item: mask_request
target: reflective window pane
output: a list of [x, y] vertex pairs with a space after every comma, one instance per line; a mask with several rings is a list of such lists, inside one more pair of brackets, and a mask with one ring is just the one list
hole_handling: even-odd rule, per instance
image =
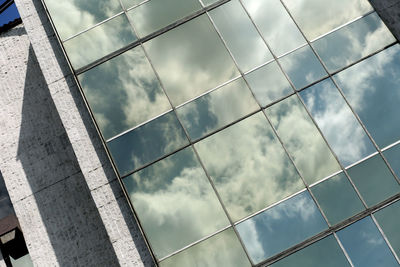
[[203, 6], [207, 6], [215, 3], [219, 1], [220, 0], [199, 0], [205, 5]]
[[170, 112], [148, 123], [125, 134], [107, 143], [110, 152], [120, 174], [122, 176], [154, 160], [174, 151], [187, 144], [188, 142], [183, 130], [173, 112]]
[[131, 20], [139, 36], [143, 37], [156, 31], [178, 20], [187, 16], [200, 9], [201, 9], [201, 5], [198, 0], [151, 0], [131, 10], [127, 13]]
[[348, 169], [348, 173], [350, 177], [353, 181], [359, 191], [361, 195], [364, 199], [368, 206], [372, 206], [379, 203], [384, 200], [400, 192], [400, 187], [390, 171], [383, 160], [380, 155], [377, 155], [359, 164]]
[[157, 257], [161, 258], [224, 227], [230, 225], [211, 186], [192, 149], [189, 147], [130, 176], [123, 180], [124, 184], [144, 230]]
[[147, 0], [121, 0], [121, 1], [123, 5], [126, 9], [139, 4]]
[[63, 40], [91, 27], [102, 21], [115, 15], [123, 11], [118, 0], [77, 0], [71, 1], [49, 0], [45, 0], [46, 6], [49, 11], [58, 33]]
[[257, 110], [259, 108], [250, 91], [243, 79], [238, 79], [224, 86], [177, 109], [177, 113], [182, 123], [187, 130], [190, 137], [194, 140], [202, 137], [207, 134], [232, 122], [237, 119]]
[[300, 178], [273, 132], [263, 114], [260, 112], [247, 119], [236, 124], [196, 144], [195, 146], [227, 209], [233, 220], [236, 221], [255, 212], [300, 190], [305, 187]]
[[390, 32], [376, 13], [373, 13], [346, 26], [316, 41], [312, 44], [326, 66], [329, 72], [333, 72], [346, 66], [378, 50], [395, 41], [394, 37]]
[[178, 105], [215, 87], [239, 75], [239, 73], [232, 60], [229, 54], [206, 15], [203, 15], [186, 23], [181, 26], [153, 39], [145, 44], [149, 55], [173, 104]]
[[279, 59], [280, 62], [283, 69], [288, 75], [290, 79], [296, 88], [296, 89], [300, 89], [322, 78], [327, 75], [327, 74], [320, 62], [312, 50], [309, 46], [305, 46]]
[[233, 0], [216, 9], [210, 11], [210, 15], [234, 57], [239, 67], [243, 72], [247, 71], [268, 61], [273, 58], [266, 45], [252, 23], [238, 0]]
[[385, 208], [374, 214], [374, 215], [385, 235], [389, 241], [392, 247], [397, 254], [398, 257], [400, 257], [400, 233], [399, 229], [400, 207], [400, 201], [398, 201]]
[[363, 15], [372, 10], [371, 6], [367, 0], [304, 0], [300, 1], [296, 0], [283, 0], [296, 21], [308, 39], [311, 40], [355, 19], [360, 16]]
[[242, 267], [251, 266], [249, 261], [233, 229], [228, 229], [182, 252], [161, 262], [160, 267], [177, 267], [200, 266], [217, 266]]
[[276, 56], [279, 56], [300, 46], [306, 42], [293, 21], [282, 5], [279, 0], [243, 0], [243, 4], [251, 16], [269, 45]]
[[331, 225], [334, 225], [364, 210], [364, 207], [356, 192], [349, 181], [344, 173], [341, 173], [337, 175], [312, 187], [311, 190]]
[[395, 45], [374, 56], [363, 61], [339, 73], [335, 77], [339, 85], [343, 90], [346, 97], [352, 106], [358, 114], [368, 130], [379, 146], [382, 148], [400, 139], [400, 123], [398, 123], [398, 114], [400, 114], [400, 86], [398, 80], [400, 76], [400, 45]]
[[355, 267], [374, 267], [378, 266], [393, 267], [397, 267], [399, 266], [373, 221], [370, 217], [367, 217], [345, 228], [337, 233], [339, 238]]
[[246, 80], [248, 81], [249, 85], [255, 96], [259, 102], [263, 107], [293, 92], [293, 90], [290, 84], [284, 75], [276, 62], [272, 62], [260, 68], [245, 75]]
[[331, 235], [287, 257], [271, 265], [271, 267], [336, 267], [351, 267], [335, 238]]
[[123, 14], [106, 22], [74, 38], [64, 42], [64, 46], [72, 65], [74, 69], [78, 69], [82, 67], [127, 45], [137, 39], [130, 25], [126, 16]]
[[372, 143], [352, 112], [332, 81], [327, 79], [305, 90], [300, 92], [300, 94], [304, 101], [308, 109], [326, 138], [331, 147], [338, 157], [339, 161], [345, 166], [352, 164], [373, 153], [376, 151]]
[[168, 100], [163, 92], [157, 79], [140, 46], [129, 51], [86, 72], [78, 76], [84, 92], [98, 124], [105, 139], [108, 139], [116, 135], [167, 111], [170, 107]]
[[282, 140], [288, 151], [291, 155], [300, 172], [309, 185], [340, 170], [340, 167], [333, 155], [301, 103], [295, 95], [272, 106], [266, 110], [267, 114]]
[[250, 256], [255, 263], [258, 263], [305, 240], [322, 231], [327, 229], [327, 225], [317, 207], [313, 201], [309, 193], [306, 191], [269, 209], [237, 225], [237, 229], [245, 245]]
[[387, 150], [383, 153], [390, 165], [393, 170], [397, 176], [398, 177], [400, 177], [400, 144], [397, 145]]

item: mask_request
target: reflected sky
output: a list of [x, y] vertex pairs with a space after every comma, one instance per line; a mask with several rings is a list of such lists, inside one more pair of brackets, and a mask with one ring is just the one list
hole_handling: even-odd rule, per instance
[[356, 192], [349, 181], [345, 174], [343, 172], [335, 176], [312, 187], [311, 190], [331, 225], [334, 225], [364, 210], [364, 207]]
[[201, 16], [186, 23], [181, 26], [155, 38], [144, 44], [153, 63], [155, 68], [158, 73], [167, 93], [174, 105], [178, 105], [215, 87], [235, 77], [239, 76], [239, 72], [235, 66], [233, 61], [206, 15]]
[[384, 147], [400, 139], [400, 123], [398, 123], [398, 114], [400, 114], [400, 46], [396, 45], [383, 51], [378, 54], [363, 61], [341, 72], [334, 77], [343, 91], [350, 104], [358, 114], [365, 125], [367, 129], [375, 140], [379, 147]]
[[135, 5], [142, 3], [143, 2], [147, 0], [121, 0], [122, 3], [125, 9], [129, 8]]
[[293, 21], [282, 5], [279, 0], [243, 0], [244, 5], [257, 26], [271, 48], [273, 53], [277, 56], [279, 56], [300, 46], [306, 42]]
[[339, 238], [355, 267], [375, 267], [379, 266], [392, 267], [397, 267], [399, 266], [384, 240], [378, 229], [371, 218], [372, 217], [367, 217], [345, 228], [337, 233]]
[[281, 203], [276, 206], [261, 213], [237, 225], [237, 229], [253, 261], [258, 263], [292, 246], [297, 244], [326, 229], [327, 225], [317, 207], [313, 201], [309, 193], [306, 191]]
[[72, 65], [75, 70], [80, 68], [127, 45], [137, 39], [137, 38], [132, 29], [125, 14], [123, 14], [106, 22], [76, 37], [65, 42], [64, 46]]
[[280, 62], [283, 69], [288, 75], [290, 79], [296, 88], [296, 89], [300, 89], [322, 78], [327, 75], [327, 74], [320, 62], [310, 47], [307, 45], [279, 59]]
[[45, 2], [53, 21], [62, 40], [63, 40], [100, 22], [122, 11], [122, 8], [118, 0], [71, 0], [67, 1], [53, 0], [45, 0]]
[[244, 80], [241, 78], [228, 84], [177, 109], [177, 113], [182, 123], [187, 130], [192, 140], [200, 138], [207, 134], [232, 122], [258, 109], [259, 108]]
[[283, 0], [283, 1], [308, 39], [311, 40], [336, 28], [372, 10], [371, 6], [367, 0], [292, 0]]
[[260, 112], [196, 144], [195, 146], [224, 203], [232, 219], [236, 221], [288, 196], [304, 188], [302, 181], [273, 132], [263, 114]]
[[207, 6], [217, 2], [219, 0], [199, 0], [206, 6]]
[[390, 32], [376, 13], [373, 13], [346, 26], [316, 41], [312, 44], [315, 49], [325, 64], [329, 72], [333, 72], [350, 64], [378, 50], [395, 41], [394, 37]]
[[300, 172], [309, 185], [340, 170], [339, 165], [301, 103], [295, 95], [272, 106], [266, 110], [267, 114], [282, 140], [288, 151], [291, 155]]
[[308, 109], [334, 151], [343, 165], [347, 166], [360, 160], [376, 151], [372, 143], [353, 114], [334, 84], [330, 79], [327, 79], [305, 90], [300, 92], [300, 94], [304, 101]]
[[127, 13], [131, 20], [139, 36], [143, 37], [156, 31], [202, 8], [198, 0], [151, 0], [131, 10]]
[[108, 139], [128, 129], [146, 121], [170, 109], [170, 106], [167, 98], [163, 92], [155, 75], [140, 46], [139, 46], [78, 76], [86, 97], [93, 112], [97, 122], [105, 139]]
[[226, 42], [228, 47], [233, 55], [240, 69], [245, 72], [266, 62], [273, 58], [266, 45], [256, 30], [242, 6], [238, 0], [233, 0], [211, 11], [210, 10], [210, 15], [219, 31], [222, 37]]
[[398, 177], [400, 177], [400, 144], [397, 145], [391, 148], [383, 153], [390, 165], [393, 170]]
[[222, 266], [237, 267], [242, 267], [251, 266], [251, 265], [234, 231], [230, 228], [182, 252], [161, 262], [160, 267], [186, 267], [190, 266], [209, 267], [218, 267]]
[[375, 213], [374, 215], [379, 224], [390, 243], [392, 247], [397, 254], [398, 257], [400, 257], [400, 232], [398, 228], [399, 224], [400, 212], [400, 201], [397, 201], [389, 206]]
[[350, 177], [368, 206], [370, 207], [394, 195], [400, 191], [400, 187], [392, 174], [382, 158], [379, 154], [375, 156], [364, 161], [357, 165], [352, 167], [347, 171]]
[[351, 266], [347, 260], [344, 254], [336, 240], [332, 235], [327, 237], [281, 260], [274, 264], [270, 265], [272, 267], [337, 267], [342, 267]]
[[211, 186], [192, 149], [189, 147], [130, 176], [124, 179], [123, 182], [148, 238], [157, 257], [161, 258], [226, 226], [229, 222]]
[[264, 107], [269, 104], [293, 92], [293, 90], [289, 82], [284, 75], [276, 62], [272, 62], [258, 69], [247, 74], [245, 77], [250, 87], [260, 104]]
[[182, 128], [173, 112], [170, 112], [162, 116], [113, 140], [107, 143], [109, 149], [113, 159], [121, 176], [165, 155], [174, 151], [189, 143]]

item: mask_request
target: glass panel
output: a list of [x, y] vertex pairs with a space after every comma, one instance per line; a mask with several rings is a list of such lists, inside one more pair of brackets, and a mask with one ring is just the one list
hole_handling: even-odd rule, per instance
[[349, 65], [354, 62], [373, 53], [396, 40], [375, 12], [346, 26], [316, 41], [312, 44], [330, 72], [333, 72], [344, 67]]
[[279, 0], [243, 0], [243, 4], [251, 16], [269, 45], [276, 56], [279, 56], [300, 46], [306, 42], [293, 21], [282, 5]]
[[232, 126], [196, 144], [195, 146], [209, 174], [213, 180], [221, 198], [233, 220], [236, 221], [290, 195], [304, 188], [304, 184], [275, 136], [264, 115], [260, 112], [251, 117]]
[[393, 170], [398, 177], [400, 177], [400, 144], [397, 145], [391, 148], [383, 153], [390, 165]]
[[359, 63], [339, 73], [335, 77], [339, 85], [343, 90], [347, 99], [358, 114], [372, 136], [380, 147], [384, 147], [400, 139], [400, 123], [398, 123], [398, 114], [400, 114], [400, 83], [398, 82], [400, 75], [400, 46], [396, 45], [383, 51], [378, 54]]
[[131, 20], [139, 36], [143, 37], [156, 31], [184, 17], [189, 15], [202, 8], [200, 3], [196, 0], [151, 0], [133, 9], [127, 13]]
[[203, 6], [207, 6], [210, 5], [219, 1], [220, 0], [199, 0], [205, 5]]
[[247, 74], [245, 77], [249, 84], [253, 92], [260, 103], [263, 107], [293, 92], [293, 90], [290, 84], [280, 69], [276, 62], [272, 62], [258, 69]]
[[343, 98], [332, 81], [327, 79], [305, 90], [300, 92], [300, 94], [304, 101], [308, 109], [334, 151], [338, 157], [340, 162], [345, 166], [352, 164], [373, 153], [376, 151], [372, 143]]
[[298, 96], [292, 96], [272, 106], [266, 110], [267, 114], [282, 140], [288, 151], [292, 156], [294, 161], [300, 172], [309, 185], [340, 170], [340, 167], [320, 134], [297, 97]]
[[374, 214], [374, 215], [378, 222], [385, 235], [389, 241], [392, 247], [397, 254], [398, 257], [400, 257], [400, 233], [399, 229], [400, 207], [400, 201], [398, 201], [381, 210]]
[[228, 229], [182, 252], [172, 257], [165, 260], [160, 263], [160, 267], [177, 267], [200, 266], [217, 266], [242, 267], [251, 266], [243, 249], [233, 229]]
[[211, 186], [192, 149], [189, 147], [128, 177], [123, 180], [130, 198], [144, 230], [157, 257], [161, 258], [214, 232], [230, 224]]
[[364, 199], [368, 206], [372, 206], [379, 203], [388, 198], [394, 195], [400, 191], [400, 187], [390, 171], [383, 160], [380, 155], [377, 155], [359, 164], [348, 169], [348, 173], [350, 177], [356, 186], [361, 195]]
[[[146, 1], [147, 0], [121, 0], [122, 3], [125, 8], [126, 9], [139, 4]], [[153, 0], [149, 0], [151, 1]]]
[[311, 190], [331, 225], [334, 225], [364, 210], [364, 207], [356, 192], [349, 181], [344, 173], [341, 173], [337, 175], [312, 187]]
[[243, 72], [247, 71], [268, 61], [273, 58], [266, 45], [258, 33], [238, 0], [233, 0], [216, 9], [210, 11], [210, 15], [212, 18], [222, 37], [226, 42], [228, 47], [236, 60], [239, 67]]
[[373, 9], [367, 0], [304, 0], [300, 1], [296, 0], [283, 0], [296, 21], [308, 39], [311, 40], [336, 28], [351, 21], [364, 14], [365, 14]]
[[177, 113], [182, 123], [187, 130], [191, 139], [197, 139], [232, 122], [237, 119], [257, 110], [259, 108], [250, 91], [243, 79], [239, 79], [191, 102], [177, 109]]
[[296, 88], [300, 89], [322, 78], [327, 75], [327, 74], [320, 62], [312, 50], [309, 46], [305, 46], [279, 59], [280, 62], [283, 69], [288, 75], [290, 79]]
[[97, 122], [105, 139], [108, 139], [118, 134], [150, 119], [170, 109], [170, 105], [148, 61], [145, 56], [141, 47], [139, 46], [84, 73], [78, 76], [78, 78]]
[[123, 14], [106, 22], [76, 37], [65, 42], [64, 46], [72, 65], [75, 70], [82, 67], [127, 45], [137, 39], [130, 25], [126, 16]]
[[206, 15], [203, 15], [184, 24], [183, 25], [153, 39], [145, 44], [149, 55], [159, 75], [167, 93], [174, 105], [178, 105], [215, 87], [239, 75], [239, 73], [232, 60], [229, 54]]
[[93, 1], [81, 0], [68, 1], [52, 0], [45, 0], [46, 6], [56, 27], [61, 39], [63, 40], [76, 34], [122, 11], [122, 8], [118, 0], [97, 0]]
[[355, 267], [374, 267], [379, 266], [392, 267], [399, 266], [385, 242], [379, 231], [373, 221], [370, 217], [367, 217], [345, 228], [337, 233], [339, 238]]
[[276, 263], [271, 265], [271, 267], [336, 267], [343, 267], [350, 266], [343, 252], [337, 242], [335, 238], [331, 235], [287, 257], [281, 260]]
[[256, 263], [260, 262], [303, 241], [324, 230], [327, 229], [327, 225], [317, 207], [313, 201], [309, 193], [306, 191], [298, 195], [241, 223], [237, 225], [237, 229], [252, 260]]
[[113, 159], [121, 176], [165, 155], [172, 152], [189, 143], [174, 113], [170, 112], [148, 123], [125, 134], [107, 143], [109, 149]]

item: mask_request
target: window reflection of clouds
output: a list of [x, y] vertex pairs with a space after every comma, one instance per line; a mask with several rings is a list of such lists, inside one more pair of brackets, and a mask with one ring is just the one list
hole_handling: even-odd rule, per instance
[[243, 79], [238, 79], [214, 91], [191, 102], [177, 109], [178, 116], [192, 139], [197, 139], [232, 122], [237, 119], [257, 110], [259, 108], [250, 91]]
[[158, 73], [167, 93], [174, 105], [178, 105], [239, 75], [239, 73], [232, 60], [229, 54], [206, 15], [201, 16], [186, 23], [181, 26], [155, 38], [144, 44], [153, 63], [155, 68]]
[[296, 89], [300, 89], [328, 75], [324, 69], [320, 62], [310, 47], [307, 45], [279, 59], [283, 69], [288, 75], [290, 79], [296, 88]]
[[115, 139], [107, 143], [109, 150], [121, 176], [148, 163], [176, 150], [189, 143], [182, 128], [173, 112], [170, 112]]
[[378, 229], [371, 218], [372, 217], [367, 217], [345, 228], [337, 233], [340, 240], [348, 254], [355, 267], [374, 267], [378, 266], [393, 267], [399, 266], [385, 242]]
[[122, 11], [122, 9], [118, 0], [71, 0], [67, 1], [53, 0], [44, 0], [53, 20], [61, 39], [65, 39], [98, 23]]
[[123, 180], [131, 200], [140, 219], [143, 227], [158, 258], [161, 258], [230, 224], [217, 198], [191, 148], [187, 148], [128, 177]]
[[211, 11], [210, 10], [210, 15], [219, 31], [222, 37], [226, 42], [228, 47], [233, 55], [240, 69], [245, 72], [270, 60], [273, 58], [266, 45], [256, 30], [245, 11], [238, 0], [233, 0]]
[[395, 45], [371, 57], [341, 72], [334, 76], [339, 85], [343, 90], [346, 97], [351, 105], [357, 113], [376, 142], [381, 148], [393, 143], [400, 139], [400, 123], [398, 123], [398, 115], [400, 112], [400, 89], [399, 91], [400, 78], [400, 45]]
[[263, 212], [237, 225], [237, 229], [253, 261], [258, 263], [316, 234], [326, 229], [327, 225], [317, 207], [313, 201], [309, 193], [305, 191]]
[[243, 0], [244, 5], [263, 35], [269, 45], [277, 57], [300, 46], [306, 42], [293, 21], [282, 5], [279, 0]]
[[200, 266], [218, 266], [241, 267], [251, 266], [243, 249], [234, 231], [231, 228], [210, 238], [178, 254], [161, 262], [160, 267], [177, 267]]
[[373, 13], [346, 26], [316, 41], [312, 44], [330, 72], [333, 72], [354, 62], [378, 50], [395, 41], [394, 37], [387, 28], [376, 13]]
[[294, 161], [300, 172], [306, 181], [311, 184], [340, 170], [339, 165], [334, 157], [320, 134], [303, 107], [297, 96], [293, 96], [272, 106], [266, 110], [268, 115], [287, 149]]
[[156, 31], [200, 9], [201, 9], [201, 4], [196, 0], [151, 0], [131, 10], [127, 13], [132, 21], [135, 28], [139, 36], [143, 37]]
[[258, 113], [196, 144], [196, 148], [222, 199], [232, 219], [236, 221], [251, 214], [304, 188], [302, 181], [280, 144], [262, 113]]
[[336, 28], [372, 10], [371, 6], [367, 0], [292, 0], [283, 0], [283, 1], [308, 39], [311, 40]]
[[127, 19], [126, 15], [122, 14], [76, 37], [65, 42], [64, 46], [70, 60], [75, 70], [86, 65], [123, 47], [136, 40], [136, 37]]
[[384, 152], [384, 155], [388, 161], [391, 167], [397, 176], [398, 177], [400, 178], [400, 144], [397, 145], [389, 149]]
[[128, 129], [146, 121], [168, 110], [170, 107], [168, 100], [164, 94], [154, 73], [141, 48], [137, 47], [121, 55], [78, 76], [86, 96], [105, 139], [110, 138]]
[[342, 164], [346, 166], [350, 165], [375, 152], [375, 148], [357, 120], [333, 83], [330, 79], [321, 82], [299, 93], [313, 117]]

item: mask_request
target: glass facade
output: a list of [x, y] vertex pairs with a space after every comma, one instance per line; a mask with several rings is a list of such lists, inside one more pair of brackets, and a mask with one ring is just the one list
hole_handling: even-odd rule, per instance
[[49, 12], [112, 161], [158, 265], [171, 266], [399, 266], [400, 237], [396, 228], [400, 210], [400, 124], [397, 117], [400, 112], [400, 46], [370, 5], [367, 0], [220, 0], [132, 0], [68, 1], [44, 0]]

